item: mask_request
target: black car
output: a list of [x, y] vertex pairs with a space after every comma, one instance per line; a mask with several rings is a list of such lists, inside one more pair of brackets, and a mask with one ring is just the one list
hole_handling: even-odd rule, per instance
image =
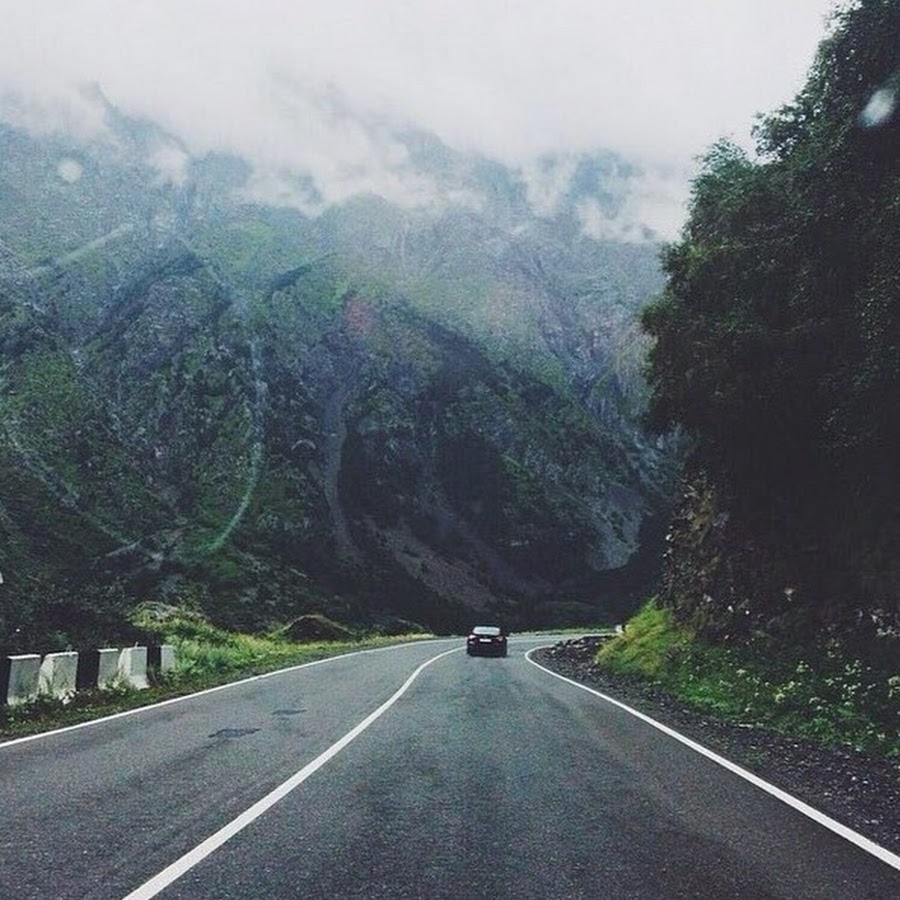
[[507, 656], [507, 638], [500, 627], [479, 625], [473, 628], [467, 639], [466, 651], [469, 656], [482, 655]]

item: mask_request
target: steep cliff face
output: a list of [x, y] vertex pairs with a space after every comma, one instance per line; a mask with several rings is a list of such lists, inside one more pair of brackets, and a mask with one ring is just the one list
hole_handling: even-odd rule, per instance
[[795, 628], [799, 623], [800, 600], [807, 602], [806, 592], [813, 588], [802, 576], [803, 568], [798, 557], [788, 552], [775, 534], [762, 529], [754, 529], [738, 512], [733, 498], [701, 469], [690, 465], [681, 479], [667, 535], [660, 589], [663, 601], [675, 608], [679, 616], [708, 637], [726, 641], [744, 639], [757, 631], [772, 634]]
[[608, 246], [578, 235], [561, 211], [556, 225], [529, 214], [510, 179], [495, 188], [486, 209], [403, 212], [375, 198], [361, 198], [315, 218], [239, 201], [246, 174], [237, 161], [204, 159], [182, 185], [161, 184], [129, 145], [80, 147], [6, 131], [0, 183], [0, 336], [3, 340], [2, 429], [0, 436], [0, 568], [10, 602], [0, 614], [0, 643], [72, 641], [115, 627], [132, 603], [153, 597], [199, 603], [223, 622], [253, 628], [312, 609], [355, 620], [411, 619], [439, 628], [462, 627], [475, 608], [517, 624], [600, 618], [623, 605], [651, 577], [649, 536], [667, 503], [674, 465], [672, 452], [647, 440], [635, 423], [643, 391], [638, 374], [643, 345], [633, 320], [637, 306], [658, 283], [652, 246]]

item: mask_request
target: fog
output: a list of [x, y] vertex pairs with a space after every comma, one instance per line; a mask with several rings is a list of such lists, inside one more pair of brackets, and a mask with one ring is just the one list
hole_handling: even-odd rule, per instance
[[[369, 190], [410, 206], [433, 200], [434, 186], [411, 168], [399, 134], [410, 128], [427, 129], [456, 150], [487, 155], [529, 173], [549, 171], [534, 162], [549, 153], [563, 161], [552, 170], [559, 180], [573, 155], [610, 149], [640, 166], [642, 173], [622, 185], [632, 217], [670, 234], [680, 219], [687, 182], [703, 149], [723, 135], [749, 146], [753, 117], [788, 102], [800, 87], [825, 28], [832, 0], [560, 0], [552, 5], [544, 0], [377, 0], [32, 0], [27, 4], [8, 4], [0, 37], [0, 119], [33, 129], [67, 131], [85, 138], [104, 135], [104, 110], [96, 91], [125, 113], [159, 122], [175, 139], [155, 151], [161, 177], [178, 180], [189, 157], [222, 150], [244, 156], [254, 167], [254, 188], [261, 197], [312, 209]], [[531, 181], [535, 204], [553, 205], [553, 186]], [[585, 227], [601, 233], [609, 226], [585, 209]], [[300, 174], [315, 185], [315, 201], [295, 187]]]

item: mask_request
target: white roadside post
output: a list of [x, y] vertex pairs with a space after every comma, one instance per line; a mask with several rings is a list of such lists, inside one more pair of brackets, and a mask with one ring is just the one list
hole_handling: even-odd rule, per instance
[[119, 664], [121, 652], [118, 648], [102, 648], [97, 651], [98, 659], [97, 687], [101, 689], [107, 689], [114, 686], [119, 677]]
[[118, 671], [119, 678], [136, 689], [147, 689], [149, 685], [147, 674], [147, 647], [130, 647], [122, 650], [119, 658]]
[[163, 674], [172, 671], [175, 667], [176, 662], [175, 647], [171, 645], [161, 645], [160, 650], [160, 673]]
[[39, 681], [38, 690], [41, 695], [45, 695], [67, 702], [71, 700], [76, 691], [76, 683], [78, 660], [78, 653], [74, 651], [46, 654], [39, 668]]
[[38, 653], [8, 656], [9, 668], [8, 684], [6, 701], [8, 705], [13, 706], [26, 703], [37, 698], [41, 661], [41, 657]]

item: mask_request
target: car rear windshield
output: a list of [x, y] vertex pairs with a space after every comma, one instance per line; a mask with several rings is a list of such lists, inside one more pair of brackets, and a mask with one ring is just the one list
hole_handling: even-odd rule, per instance
[[499, 636], [501, 632], [500, 628], [492, 626], [477, 626], [473, 629], [473, 633], [477, 635], [490, 636]]

